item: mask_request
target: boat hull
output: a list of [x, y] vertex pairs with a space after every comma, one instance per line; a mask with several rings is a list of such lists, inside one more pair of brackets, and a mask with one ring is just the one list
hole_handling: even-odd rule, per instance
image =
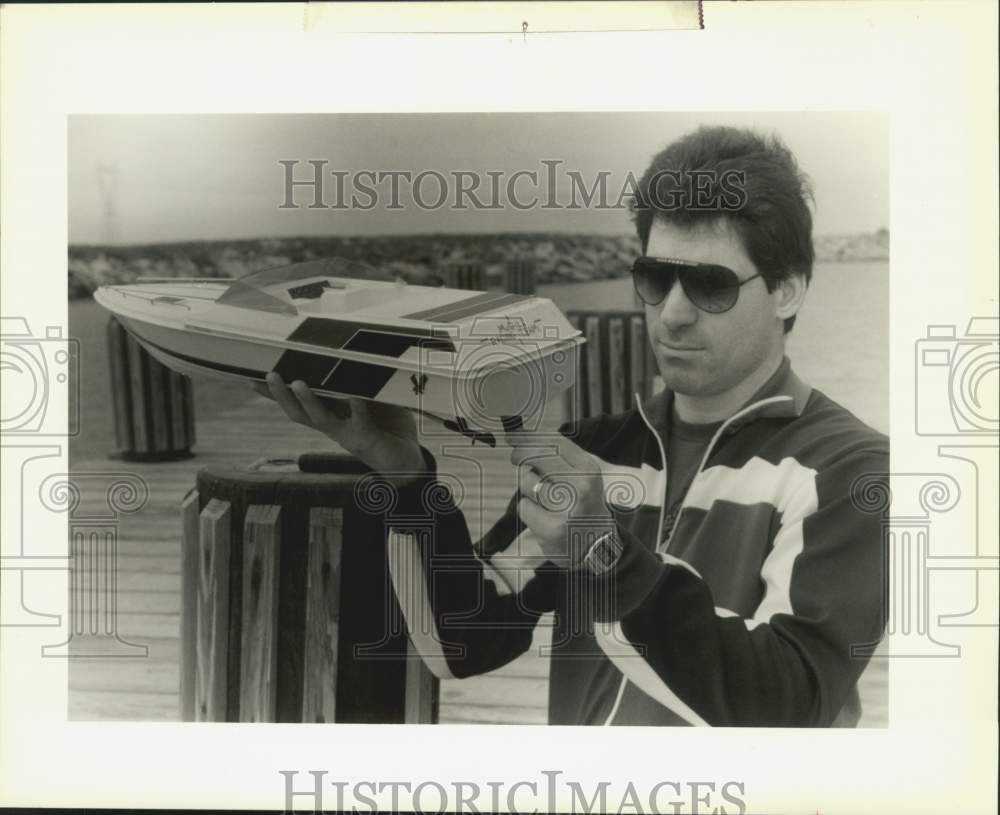
[[118, 313], [120, 322], [155, 359], [175, 371], [190, 376], [205, 376], [233, 381], [263, 382], [268, 372], [276, 372], [287, 382], [302, 380], [317, 394], [336, 398], [361, 398], [409, 408], [447, 422], [450, 428], [492, 444], [492, 436], [512, 426], [533, 429], [541, 419], [545, 404], [575, 384], [579, 338], [544, 345], [527, 340], [466, 339], [457, 343], [447, 365], [435, 365], [433, 352], [420, 356], [416, 364], [395, 365], [361, 354], [337, 353], [330, 349], [301, 351], [251, 338], [195, 333], [184, 327], [151, 322]]

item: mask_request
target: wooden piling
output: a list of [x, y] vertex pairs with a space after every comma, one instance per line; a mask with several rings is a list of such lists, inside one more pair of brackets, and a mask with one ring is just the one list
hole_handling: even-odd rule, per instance
[[111, 400], [116, 446], [110, 457], [130, 461], [166, 461], [190, 458], [195, 440], [193, 391], [190, 379], [167, 368], [153, 358], [125, 328], [117, 318], [111, 317], [107, 327], [111, 389]]
[[230, 537], [231, 507], [229, 502], [211, 499], [200, 515], [200, 536], [197, 604], [196, 673], [196, 721], [225, 721], [227, 706], [227, 690], [229, 637]]
[[[199, 573], [199, 497], [196, 490], [191, 490], [182, 502], [181, 581], [181, 640], [187, 643], [196, 642], [198, 633], [197, 620]], [[194, 648], [182, 649], [180, 669], [180, 717], [182, 721], [195, 721], [197, 676], [196, 671], [196, 652]]]
[[635, 392], [643, 399], [652, 394], [655, 366], [647, 338], [644, 313], [635, 311], [572, 311], [567, 313], [568, 320], [583, 333], [586, 342], [580, 349], [578, 376], [575, 386], [566, 392], [565, 401], [566, 416], [572, 420], [608, 413], [619, 413], [633, 406]]
[[536, 273], [536, 266], [534, 258], [528, 257], [515, 257], [508, 261], [505, 268], [505, 290], [510, 293], [526, 295], [535, 295], [537, 286]]
[[281, 508], [273, 505], [257, 505], [248, 507], [244, 522], [242, 591], [242, 630], [239, 717], [242, 722], [274, 722], [276, 709], [276, 670], [277, 606], [279, 557], [281, 541], [280, 516]]
[[484, 291], [487, 289], [487, 282], [484, 268], [478, 260], [452, 260], [445, 265], [445, 285], [450, 288]]
[[[199, 720], [261, 722], [436, 722], [438, 682], [412, 651], [388, 577], [385, 537], [389, 528], [385, 518], [357, 506], [354, 489], [367, 470], [350, 456], [309, 456], [309, 473], [283, 464], [238, 468], [209, 468], [199, 472], [195, 502], [184, 502], [186, 529], [192, 527], [191, 506], [201, 505], [194, 635], [191, 639], [190, 610], [182, 613], [184, 665], [195, 662], [196, 694], [194, 717]], [[190, 668], [181, 668], [183, 689]]]
[[307, 588], [304, 683], [302, 717], [303, 722], [335, 722], [336, 702], [343, 523], [343, 512], [341, 508], [311, 507], [309, 523], [309, 565], [307, 575]]

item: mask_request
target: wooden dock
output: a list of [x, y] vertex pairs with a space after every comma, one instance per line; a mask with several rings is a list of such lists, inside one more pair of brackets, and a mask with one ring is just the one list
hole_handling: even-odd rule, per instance
[[[143, 508], [118, 520], [117, 629], [121, 639], [148, 647], [148, 656], [74, 659], [69, 664], [69, 719], [79, 720], [179, 721], [181, 502], [194, 485], [196, 472], [204, 466], [244, 465], [261, 458], [294, 458], [302, 452], [333, 449], [317, 433], [289, 422], [277, 406], [263, 397], [249, 396], [244, 407], [199, 424], [195, 458], [179, 462], [140, 464], [102, 459], [70, 462], [73, 475], [94, 474], [95, 485], [105, 476], [133, 473], [147, 483], [150, 495]], [[440, 719], [441, 723], [545, 724], [547, 704], [548, 663], [538, 652], [551, 637], [551, 617], [542, 618], [531, 651], [503, 668], [483, 676], [441, 682]], [[507, 449], [476, 448], [475, 461], [450, 455], [438, 445], [428, 445], [445, 471], [461, 479], [466, 488], [465, 511], [474, 540], [501, 515], [515, 486]], [[874, 660], [862, 680], [863, 726], [883, 726], [886, 722], [887, 660]], [[83, 491], [79, 513], [103, 509], [104, 492]], [[449, 448], [469, 448], [454, 435], [445, 441]]]
[[[202, 466], [242, 466], [261, 458], [292, 458], [307, 451], [336, 449], [314, 431], [292, 424], [272, 401], [249, 394], [245, 407], [199, 424], [195, 458], [184, 461], [146, 464], [102, 459], [71, 462], [72, 473], [108, 476], [80, 479], [95, 485], [110, 484], [112, 474], [133, 474], [149, 485], [149, 499], [141, 511], [121, 515], [118, 525], [117, 631], [125, 641], [148, 646], [148, 656], [72, 659], [69, 668], [69, 713], [72, 720], [179, 720], [179, 691], [181, 576], [181, 504]], [[550, 640], [550, 615], [541, 620], [532, 650], [505, 667], [486, 676], [441, 682], [440, 721], [450, 723], [546, 723], [548, 662], [537, 651]], [[481, 478], [470, 461], [450, 456], [437, 445], [432, 451], [466, 487], [465, 511], [474, 539], [503, 512], [514, 488], [514, 475], [505, 449], [492, 450], [477, 446], [475, 455], [488, 477]], [[103, 489], [84, 489], [78, 513], [101, 512], [105, 501]], [[445, 442], [449, 448], [468, 448], [468, 443], [449, 433]]]

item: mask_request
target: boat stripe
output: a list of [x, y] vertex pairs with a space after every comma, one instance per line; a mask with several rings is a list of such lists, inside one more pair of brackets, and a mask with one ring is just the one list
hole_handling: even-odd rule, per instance
[[330, 373], [329, 377], [322, 381], [319, 386], [325, 389], [345, 394], [374, 399], [397, 371], [395, 368], [350, 360], [341, 360]]
[[[339, 360], [307, 352], [285, 351], [274, 370], [287, 381], [301, 379], [314, 388], [374, 399], [398, 370], [390, 367], [350, 360]], [[136, 337], [141, 344], [155, 348], [165, 355], [209, 371], [232, 374], [263, 382], [268, 372], [217, 363], [178, 353], [150, 341]], [[460, 423], [433, 416], [448, 429], [484, 443], [491, 447], [497, 446], [493, 434], [472, 430], [464, 421]], [[520, 417], [503, 417], [504, 425], [520, 422]], [[325, 370], [320, 367], [320, 358], [328, 364]], [[295, 361], [288, 355], [297, 355], [300, 359]], [[281, 369], [283, 361], [286, 367]]]
[[521, 295], [507, 294], [496, 298], [492, 302], [484, 303], [478, 306], [472, 306], [459, 310], [450, 312], [437, 318], [438, 322], [456, 322], [468, 317], [488, 312], [529, 299], [528, 297]]
[[290, 341], [336, 349], [345, 348], [352, 351], [398, 357], [411, 347], [418, 346], [443, 350], [454, 351], [455, 347], [451, 340], [437, 335], [433, 329], [414, 328], [403, 332], [388, 331], [384, 325], [335, 319], [308, 317], [286, 338]]
[[432, 308], [406, 315], [401, 316], [406, 319], [429, 321], [433, 320], [439, 316], [457, 308], [462, 308], [489, 301], [495, 299], [500, 295], [496, 292], [486, 292], [484, 293], [476, 293], [457, 301], [448, 304], [436, 306]]
[[410, 348], [417, 347], [432, 350], [455, 352], [455, 345], [448, 339], [433, 337], [420, 337], [411, 335], [363, 330], [358, 332], [344, 345], [344, 349], [357, 352], [399, 358]]
[[530, 296], [510, 294], [495, 292], [486, 292], [446, 305], [402, 316], [406, 319], [439, 322], [454, 322], [469, 316], [493, 310], [502, 306], [532, 298]]
[[[287, 382], [302, 379], [311, 387], [374, 399], [394, 373], [395, 369], [383, 366], [346, 360], [336, 360], [319, 355], [295, 351], [285, 351], [274, 370]], [[177, 353], [147, 340], [141, 340], [141, 344], [153, 346], [166, 355], [209, 370], [234, 374], [261, 381], [265, 379], [267, 372], [226, 365]], [[325, 370], [320, 364], [325, 362]]]
[[291, 350], [285, 350], [274, 367], [274, 372], [280, 375], [285, 382], [303, 381], [310, 387], [321, 387], [326, 379], [330, 376], [338, 361], [324, 355]]

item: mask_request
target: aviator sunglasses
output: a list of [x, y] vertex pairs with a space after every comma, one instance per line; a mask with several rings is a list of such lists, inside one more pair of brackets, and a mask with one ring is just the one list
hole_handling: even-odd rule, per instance
[[659, 258], [642, 256], [636, 259], [632, 268], [633, 281], [637, 293], [644, 303], [653, 306], [659, 305], [667, 296], [678, 279], [688, 300], [700, 310], [714, 314], [724, 313], [735, 307], [742, 286], [760, 276], [760, 273], [741, 281], [734, 271], [725, 266], [674, 259]]

